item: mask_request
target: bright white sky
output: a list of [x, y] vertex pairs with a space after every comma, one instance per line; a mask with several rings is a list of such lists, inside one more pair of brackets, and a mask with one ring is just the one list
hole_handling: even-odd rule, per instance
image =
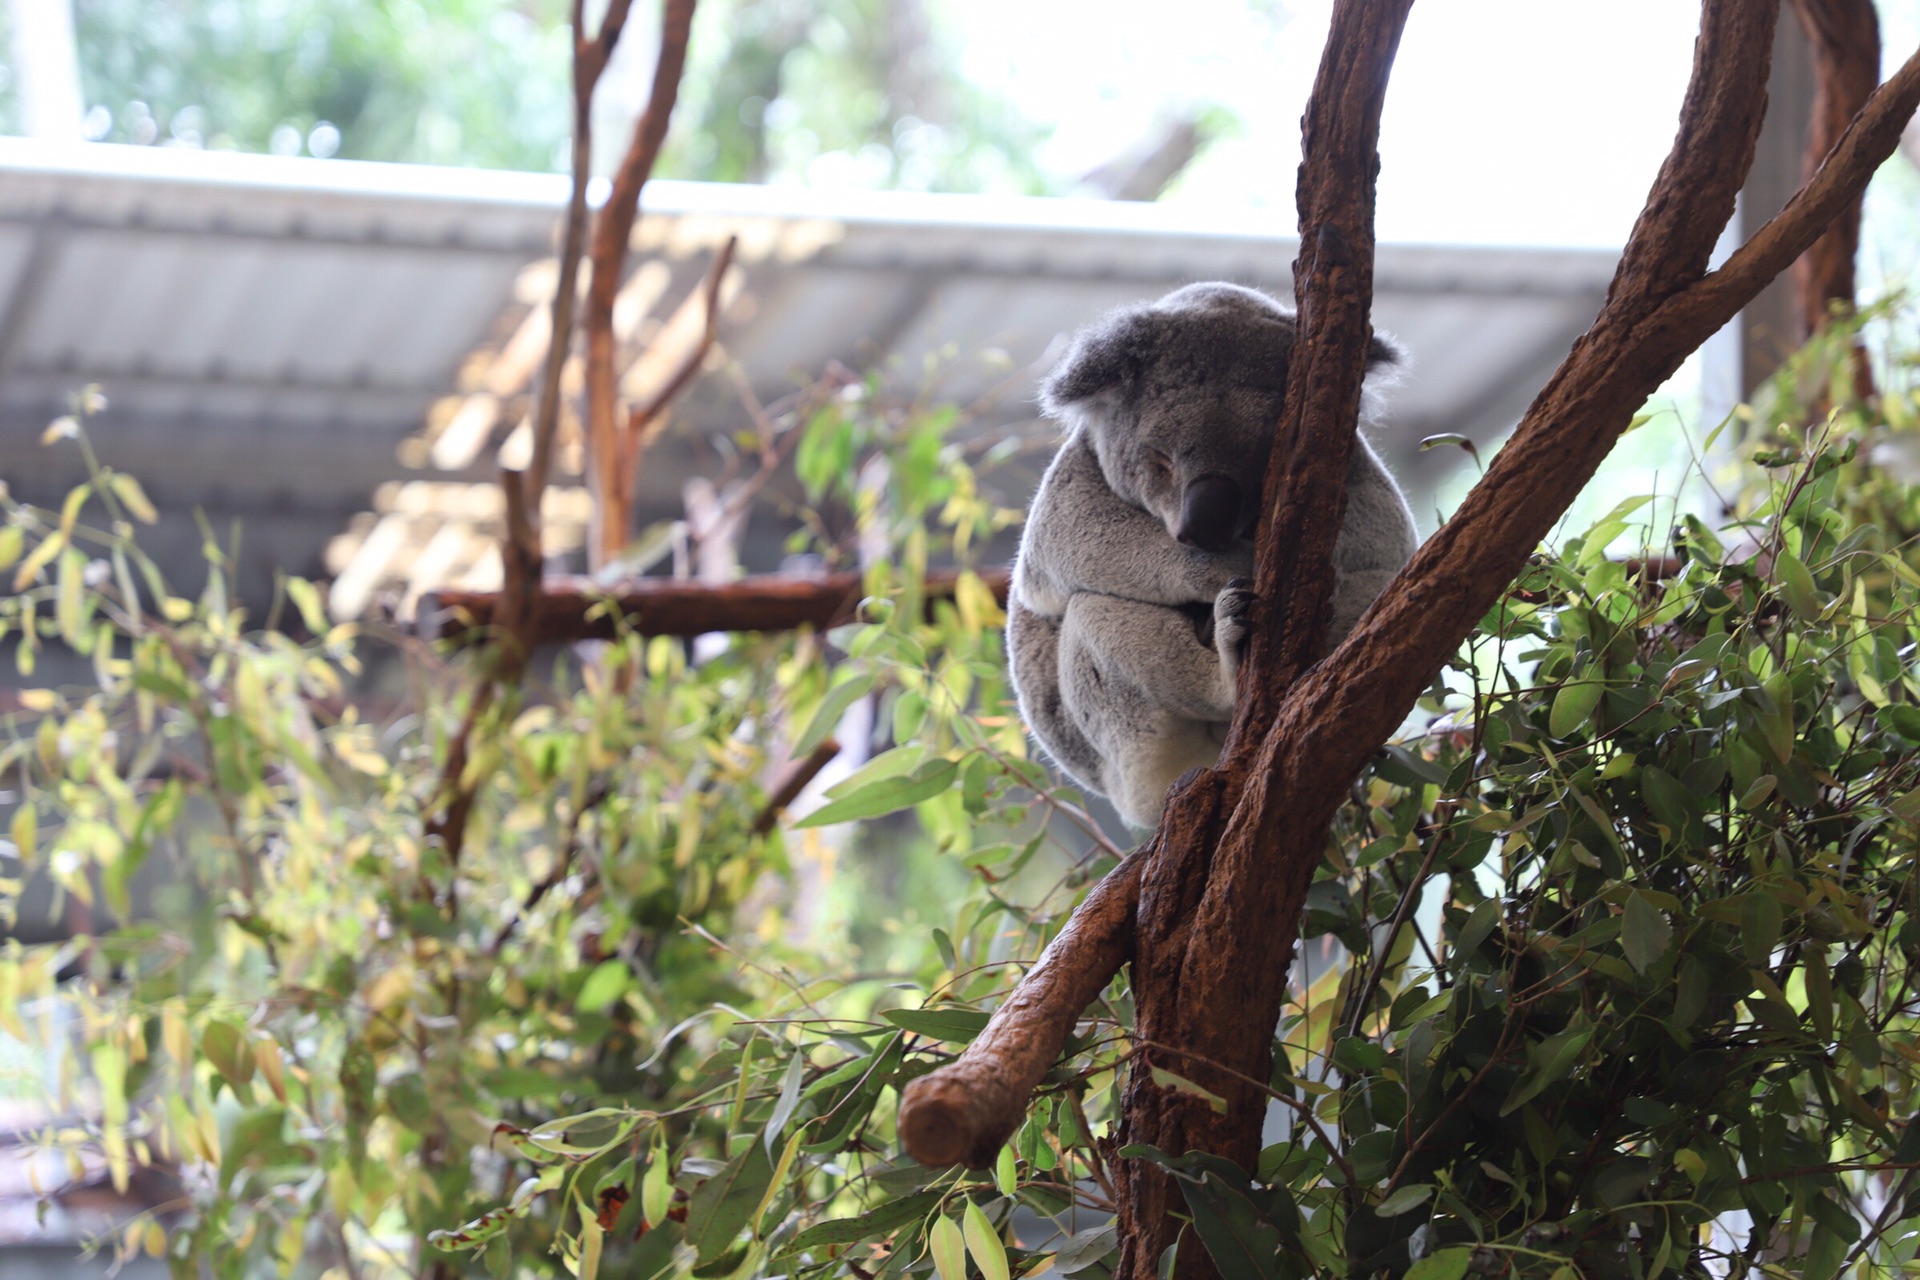
[[[1613, 246], [1623, 242], [1670, 141], [1690, 62], [1698, 9], [1683, 0], [1418, 0], [1396, 61], [1383, 127], [1378, 233], [1392, 240]], [[1300, 116], [1320, 55], [1332, 0], [1100, 0], [954, 0], [953, 15], [965, 32], [966, 75], [1005, 93], [1033, 119], [1058, 122], [1041, 159], [1060, 173], [1084, 173], [1146, 135], [1163, 116], [1210, 103], [1229, 105], [1246, 121], [1245, 133], [1215, 146], [1168, 197], [1184, 205], [1292, 208]], [[1275, 9], [1292, 14], [1284, 24], [1267, 15]]]

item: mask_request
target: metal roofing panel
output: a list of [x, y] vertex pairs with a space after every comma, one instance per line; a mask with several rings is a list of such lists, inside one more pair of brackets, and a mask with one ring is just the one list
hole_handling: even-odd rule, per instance
[[[112, 406], [97, 436], [157, 491], [183, 502], [275, 492], [306, 512], [364, 510], [372, 481], [406, 474], [394, 451], [454, 384], [467, 359], [512, 313], [516, 276], [548, 252], [568, 184], [559, 177], [101, 146], [65, 148], [0, 138], [0, 475], [66, 483], [74, 467], [35, 448], [37, 429], [80, 381], [105, 381]], [[928, 354], [954, 350], [935, 372], [940, 393], [966, 401], [998, 386], [1002, 408], [983, 430], [1031, 413], [1032, 383], [988, 356], [998, 349], [1016, 372], [1040, 360], [1061, 336], [1107, 310], [1200, 278], [1228, 278], [1285, 294], [1294, 247], [1280, 214], [1248, 212], [1206, 219], [1153, 205], [882, 193], [839, 193], [657, 182], [647, 187], [633, 264], [664, 263], [664, 283], [639, 339], [694, 291], [715, 246], [737, 233], [745, 282], [722, 339], [762, 398], [778, 397], [834, 359], [861, 368], [888, 361], [901, 385], [919, 386]], [[1377, 316], [1414, 350], [1413, 368], [1393, 399], [1397, 459], [1418, 434], [1462, 429], [1488, 438], [1517, 413], [1591, 317], [1613, 268], [1609, 253], [1384, 244], [1376, 265]], [[742, 415], [724, 386], [689, 398], [680, 431], [736, 427]], [[447, 449], [477, 478], [491, 471], [488, 448]], [[678, 485], [651, 471], [647, 491], [670, 496]], [[658, 462], [697, 454], [668, 441]], [[510, 409], [494, 429], [504, 434], [521, 410]]]

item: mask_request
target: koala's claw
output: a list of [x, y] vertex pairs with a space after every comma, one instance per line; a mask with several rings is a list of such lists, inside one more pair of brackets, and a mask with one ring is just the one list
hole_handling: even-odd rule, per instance
[[1245, 657], [1251, 630], [1251, 620], [1256, 597], [1247, 578], [1235, 578], [1215, 598], [1213, 614], [1213, 640], [1225, 670], [1230, 677], [1237, 677], [1238, 668]]

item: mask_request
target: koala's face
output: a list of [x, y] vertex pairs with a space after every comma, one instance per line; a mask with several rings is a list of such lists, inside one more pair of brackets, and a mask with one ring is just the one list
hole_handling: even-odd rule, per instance
[[[1256, 291], [1222, 283], [1189, 285], [1151, 304], [1126, 309], [1083, 331], [1041, 389], [1044, 409], [1089, 436], [1108, 486], [1124, 500], [1156, 516], [1178, 542], [1209, 551], [1223, 551], [1252, 535], [1258, 516], [1264, 473], [1281, 413], [1295, 326], [1292, 313]], [[1370, 362], [1393, 359], [1392, 349], [1378, 340]]]

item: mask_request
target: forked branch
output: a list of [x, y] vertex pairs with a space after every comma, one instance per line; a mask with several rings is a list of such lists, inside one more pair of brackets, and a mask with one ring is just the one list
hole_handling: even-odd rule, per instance
[[[1249, 732], [1251, 759], [1215, 775], [1226, 810], [1201, 897], [1176, 933], [1136, 942], [1139, 952], [1166, 947], [1185, 997], [1190, 1042], [1153, 1037], [1231, 1065], [1234, 1054], [1211, 1052], [1225, 1022], [1272, 1025], [1265, 1009], [1234, 1002], [1228, 983], [1246, 979], [1247, 940], [1293, 936], [1295, 894], [1277, 881], [1304, 886], [1332, 811], [1354, 774], [1410, 711], [1435, 672], [1495, 601], [1586, 482], [1641, 404], [1687, 355], [1802, 253], [1866, 183], [1920, 102], [1920, 54], [1874, 93], [1805, 188], [1718, 271], [1708, 275], [1707, 260], [1751, 163], [1777, 7], [1748, 0], [1705, 0], [1693, 74], [1677, 135], [1592, 330], [1580, 339], [1459, 511], [1418, 553], [1337, 650], [1286, 689], [1266, 732]], [[1112, 931], [1131, 927], [1144, 849], [1088, 898], [1100, 926], [1067, 928], [967, 1052], [908, 1088], [900, 1125], [910, 1152], [928, 1162], [986, 1159], [1022, 1119], [1027, 1099], [1082, 1009], [1076, 993], [1100, 988], [1129, 949]], [[1308, 257], [1302, 316], [1313, 316], [1342, 285], [1338, 273], [1314, 273]], [[1311, 149], [1302, 176], [1304, 218], [1307, 194], [1335, 190], [1341, 177], [1317, 170]], [[1217, 1090], [1235, 1103], [1228, 1124], [1241, 1135], [1259, 1130], [1227, 1080]], [[1164, 858], [1188, 807], [1176, 793], [1157, 843]], [[1335, 35], [1357, 30], [1359, 4], [1344, 0], [1336, 10]], [[1323, 76], [1309, 113], [1328, 111], [1334, 90]], [[1261, 546], [1262, 583], [1273, 582], [1273, 547]], [[1267, 691], [1249, 688], [1242, 707]], [[1034, 1010], [1060, 1011], [1036, 1022]], [[1318, 510], [1338, 502], [1322, 493]]]
[[[660, 48], [648, 101], [612, 181], [610, 192], [594, 223], [590, 256], [592, 271], [583, 318], [586, 337], [586, 427], [588, 467], [595, 491], [595, 535], [589, 547], [595, 566], [616, 555], [628, 536], [631, 484], [623, 438], [616, 419], [614, 309], [644, 185], [652, 173], [662, 147], [684, 69], [695, 0], [665, 0]], [[576, 112], [576, 130], [585, 125]]]

